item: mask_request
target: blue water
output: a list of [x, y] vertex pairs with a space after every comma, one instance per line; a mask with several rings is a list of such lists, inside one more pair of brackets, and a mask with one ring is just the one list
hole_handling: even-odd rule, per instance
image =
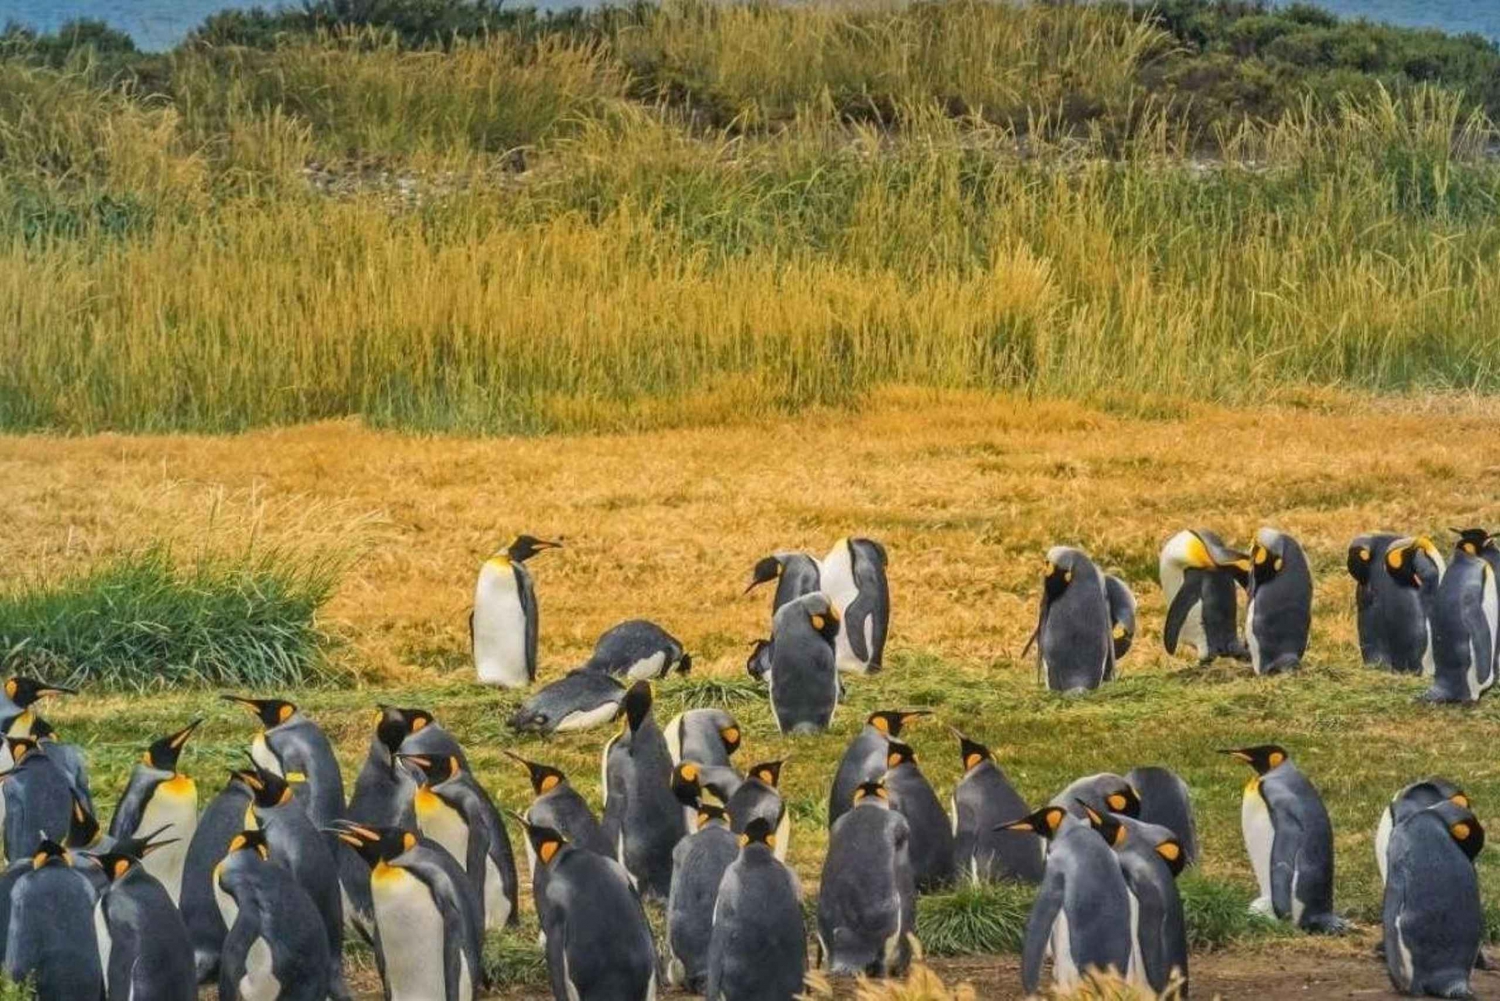
[[[13, 21], [50, 31], [69, 19], [86, 17], [103, 20], [131, 34], [140, 48], [154, 50], [169, 48], [212, 13], [227, 6], [252, 6], [254, 0], [39, 0], [0, 0], [0, 24]], [[1318, 0], [1319, 5], [1345, 16], [1370, 18], [1404, 25], [1442, 28], [1451, 32], [1473, 32], [1500, 40], [1500, 0]], [[590, 0], [540, 0], [531, 4], [520, 0], [515, 6], [562, 7], [580, 3], [587, 5]], [[275, 0], [259, 0], [263, 6], [275, 6]]]

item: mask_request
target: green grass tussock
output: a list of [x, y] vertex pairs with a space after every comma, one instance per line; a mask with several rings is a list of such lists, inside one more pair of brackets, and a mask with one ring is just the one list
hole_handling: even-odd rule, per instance
[[331, 677], [324, 655], [329, 639], [316, 623], [317, 610], [333, 593], [341, 568], [336, 560], [298, 558], [273, 550], [251, 551], [237, 557], [205, 556], [184, 565], [167, 546], [158, 545], [114, 557], [71, 579], [23, 582], [0, 593], [0, 646], [7, 672], [32, 672], [58, 682], [140, 690], [181, 684], [260, 687], [300, 686]]
[[1177, 880], [1183, 904], [1190, 952], [1214, 951], [1260, 937], [1293, 935], [1297, 932], [1286, 925], [1253, 913], [1248, 909], [1255, 895], [1240, 884], [1205, 877], [1200, 873], [1190, 870]]
[[924, 895], [918, 898], [917, 934], [925, 953], [935, 956], [975, 955], [1019, 952], [1023, 940], [1026, 921], [1035, 896], [1034, 888], [1020, 884], [965, 881], [946, 893]]

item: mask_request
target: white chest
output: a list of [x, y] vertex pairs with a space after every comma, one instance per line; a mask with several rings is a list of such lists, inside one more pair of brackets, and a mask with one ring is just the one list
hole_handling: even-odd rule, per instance
[[240, 1001], [277, 1001], [281, 995], [281, 986], [274, 973], [271, 948], [264, 938], [257, 937], [248, 950], [245, 962], [245, 970], [239, 985]]
[[526, 655], [526, 620], [515, 570], [507, 563], [491, 559], [482, 566], [476, 585], [473, 620], [473, 650], [477, 674], [482, 683], [523, 688], [528, 682]]
[[423, 835], [437, 842], [463, 867], [467, 866], [470, 833], [468, 826], [460, 814], [434, 794], [426, 791], [417, 793], [416, 808], [418, 824]]
[[[372, 900], [382, 948], [386, 975], [392, 1001], [441, 1001], [446, 995], [442, 957], [444, 953], [444, 930], [442, 918], [427, 887], [417, 878], [397, 867], [387, 867], [372, 877]], [[461, 998], [473, 997], [470, 991]]]
[[1245, 790], [1242, 802], [1242, 829], [1247, 851], [1256, 876], [1262, 899], [1268, 902], [1271, 898], [1271, 856], [1274, 839], [1274, 830], [1269, 810], [1259, 790], [1258, 782], [1252, 782]]
[[135, 834], [139, 836], [165, 828], [160, 837], [178, 839], [150, 853], [142, 861], [143, 867], [163, 884], [174, 904], [179, 901], [186, 854], [197, 825], [197, 793], [195, 784], [183, 775], [160, 784], [147, 804]]

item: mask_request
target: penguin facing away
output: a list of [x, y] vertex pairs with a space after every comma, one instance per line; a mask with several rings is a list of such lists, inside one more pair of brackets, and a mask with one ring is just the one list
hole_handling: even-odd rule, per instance
[[639, 891], [647, 898], [665, 899], [670, 892], [672, 853], [676, 844], [687, 832], [682, 808], [671, 788], [672, 766], [666, 742], [653, 718], [651, 685], [639, 681], [627, 692], [624, 704], [627, 720], [622, 730], [605, 745], [602, 762], [605, 796], [602, 830]]
[[1462, 808], [1472, 810], [1473, 805], [1467, 794], [1455, 784], [1445, 779], [1432, 777], [1408, 785], [1396, 793], [1381, 814], [1374, 839], [1374, 849], [1382, 886], [1387, 881], [1388, 858], [1390, 839], [1396, 826], [1413, 814], [1447, 800]]
[[919, 892], [928, 892], [951, 882], [954, 874], [954, 838], [951, 823], [931, 785], [919, 767], [913, 747], [893, 737], [888, 742], [885, 781], [891, 807], [905, 817], [910, 829], [910, 858], [914, 879]]
[[578, 669], [545, 686], [526, 700], [509, 721], [509, 726], [516, 731], [543, 734], [581, 730], [608, 723], [618, 716], [625, 693], [624, 686], [608, 674]]
[[774, 616], [771, 646], [772, 664], [769, 679], [770, 706], [780, 732], [796, 736], [824, 732], [831, 723], [839, 701], [841, 690], [835, 658], [835, 641], [840, 628], [840, 618], [826, 595], [815, 591], [783, 606]]
[[1334, 844], [1331, 823], [1320, 795], [1279, 745], [1263, 745], [1222, 751], [1250, 765], [1257, 773], [1245, 787], [1242, 809], [1242, 832], [1262, 896], [1251, 905], [1256, 912], [1288, 921], [1306, 931], [1335, 934], [1343, 931], [1346, 923], [1333, 912], [1334, 868]]
[[132, 1001], [137, 998], [155, 1001], [196, 1001], [197, 983], [193, 952], [184, 920], [163, 885], [143, 867], [142, 860], [126, 854], [112, 852], [96, 856], [96, 863], [108, 883], [95, 906], [94, 916], [101, 968], [105, 981], [108, 1001]]
[[74, 798], [71, 782], [34, 738], [6, 737], [5, 742], [15, 763], [11, 769], [0, 776], [0, 816], [3, 820], [4, 846], [7, 860], [30, 858], [42, 841], [62, 842], [70, 830]]
[[1159, 577], [1168, 609], [1163, 635], [1164, 646], [1169, 654], [1175, 654], [1181, 645], [1193, 646], [1201, 665], [1221, 657], [1249, 660], [1249, 651], [1239, 636], [1238, 596], [1237, 587], [1248, 588], [1251, 561], [1248, 555], [1228, 547], [1216, 533], [1201, 529], [1190, 529], [1176, 533], [1164, 546], [1159, 559]]
[[69, 779], [74, 789], [90, 813], [94, 812], [94, 808], [86, 759], [82, 748], [75, 744], [60, 741], [55, 730], [48, 721], [39, 716], [34, 716], [30, 734], [47, 753]]
[[670, 754], [674, 765], [686, 760], [695, 761], [702, 765], [730, 767], [733, 754], [739, 749], [742, 738], [742, 730], [737, 720], [725, 710], [711, 707], [687, 710], [669, 721], [665, 734]]
[[1110, 847], [1087, 825], [1059, 806], [1050, 805], [1026, 817], [1001, 826], [1014, 831], [1030, 830], [1050, 842], [1043, 880], [1027, 920], [1022, 953], [1022, 985], [1028, 996], [1038, 992], [1043, 960], [1049, 949], [1053, 958], [1054, 990], [1061, 995], [1074, 991], [1092, 973], [1124, 975], [1129, 971], [1132, 949], [1130, 895], [1119, 863]]
[[1049, 550], [1035, 638], [1041, 673], [1049, 690], [1075, 695], [1093, 689], [1114, 676], [1115, 658], [1110, 610], [1102, 575], [1095, 565], [1080, 549], [1058, 546]]
[[828, 822], [830, 826], [852, 806], [854, 795], [859, 786], [865, 783], [882, 779], [886, 771], [887, 743], [889, 738], [899, 738], [906, 725], [932, 713], [926, 710], [879, 710], [869, 714], [864, 725], [856, 736], [851, 740], [839, 762], [832, 785], [828, 809]]
[[215, 892], [229, 930], [222, 947], [217, 988], [221, 1001], [259, 1001], [273, 997], [277, 1001], [323, 1001], [330, 993], [334, 970], [324, 923], [309, 895], [286, 867], [271, 861], [264, 831], [248, 829], [232, 839], [227, 854], [214, 870]]
[[1252, 667], [1257, 675], [1275, 674], [1298, 669], [1307, 647], [1312, 614], [1313, 584], [1310, 569], [1301, 545], [1289, 535], [1270, 528], [1260, 528], [1251, 553], [1251, 569], [1246, 620], [1246, 634]]
[[145, 871], [159, 881], [175, 906], [180, 901], [184, 866], [189, 848], [198, 823], [198, 799], [196, 783], [177, 768], [181, 751], [194, 731], [202, 722], [201, 716], [179, 731], [163, 737], [151, 744], [140, 762], [135, 765], [112, 819], [109, 832], [113, 838], [138, 837], [147, 832], [165, 830], [174, 842], [141, 861]]
[[1137, 628], [1137, 602], [1127, 583], [1118, 576], [1106, 574], [1103, 579], [1111, 626], [1111, 638], [1116, 662], [1127, 654], [1133, 643]]
[[315, 827], [322, 827], [344, 816], [346, 805], [341, 770], [330, 741], [318, 725], [299, 710], [294, 703], [280, 699], [252, 699], [226, 694], [222, 698], [245, 705], [264, 728], [252, 740], [251, 757], [260, 767], [299, 786], [296, 796]]
[[1469, 528], [1465, 529], [1450, 529], [1459, 539], [1455, 551], [1478, 557], [1487, 562], [1500, 576], [1500, 544], [1492, 534], [1483, 528]]
[[525, 562], [544, 549], [561, 548], [561, 544], [521, 534], [507, 548], [495, 551], [481, 566], [476, 585], [473, 609], [470, 616], [471, 647], [478, 679], [481, 683], [515, 689], [528, 686], [536, 677], [539, 611], [532, 579]]
[[184, 858], [181, 876], [180, 910], [191, 941], [198, 983], [215, 982], [218, 972], [220, 951], [228, 931], [215, 895], [213, 870], [228, 852], [229, 844], [244, 827], [246, 815], [253, 800], [251, 783], [259, 783], [258, 772], [251, 770], [230, 771], [229, 779], [223, 790], [207, 805], [199, 818]]
[[43, 839], [35, 846], [34, 855], [12, 862], [20, 870], [10, 889], [8, 923], [3, 966], [4, 976], [17, 983], [32, 977], [36, 1001], [73, 1001], [103, 997], [104, 984], [94, 920], [94, 892], [87, 878], [74, 867], [74, 856], [55, 840]]
[[600, 636], [590, 657], [582, 669], [626, 677], [632, 681], [665, 678], [672, 670], [685, 675], [691, 671], [692, 659], [678, 640], [657, 624], [637, 618], [617, 624]]
[[1484, 829], [1471, 811], [1446, 799], [1406, 817], [1393, 831], [1389, 848], [1389, 877], [1385, 887], [1382, 912], [1385, 962], [1393, 985], [1402, 993], [1447, 998], [1473, 997], [1469, 979], [1479, 957], [1486, 925], [1474, 861], [1485, 843]]
[[1098, 773], [1077, 779], [1051, 799], [1048, 805], [1060, 807], [1078, 819], [1087, 819], [1086, 806], [1102, 813], [1117, 813], [1132, 817], [1139, 817], [1142, 807], [1140, 794], [1126, 778], [1113, 773]]
[[886, 571], [888, 559], [884, 547], [877, 541], [866, 538], [846, 538], [838, 541], [821, 563], [820, 589], [829, 597], [840, 617], [840, 626], [836, 642], [836, 662], [839, 670], [858, 674], [877, 673], [883, 666], [884, 648], [889, 627], [890, 599]]
[[1011, 880], [1033, 884], [1040, 882], [1043, 872], [1043, 855], [1040, 844], [1030, 833], [995, 829], [1001, 822], [1030, 812], [1024, 800], [1014, 788], [988, 748], [954, 730], [960, 742], [960, 755], [964, 770], [952, 796], [955, 866], [958, 871], [976, 882]]
[[724, 801], [733, 834], [742, 835], [751, 822], [757, 819], [765, 819], [776, 836], [773, 845], [779, 860], [785, 860], [790, 841], [790, 818], [779, 790], [779, 783], [784, 760], [778, 760], [753, 765], [746, 774], [744, 779]]
[[[417, 782], [407, 769], [401, 766], [397, 756], [418, 721], [427, 726], [432, 717], [426, 711], [381, 705], [376, 710], [375, 729], [346, 810], [347, 819], [367, 827], [396, 827], [406, 830], [416, 829], [414, 803]], [[374, 919], [370, 894], [369, 867], [356, 851], [342, 841], [335, 841], [335, 847], [344, 899], [345, 916], [367, 939], [372, 937]]]
[[909, 856], [910, 828], [905, 818], [889, 806], [888, 793], [882, 781], [863, 783], [855, 792], [853, 805], [832, 827], [821, 875], [817, 907], [817, 944], [820, 965], [835, 975], [892, 976], [902, 974], [910, 963], [916, 925], [916, 889]]
[[1140, 805], [1137, 817], [1142, 823], [1166, 828], [1175, 836], [1182, 858], [1182, 867], [1194, 866], [1199, 856], [1198, 843], [1189, 787], [1179, 776], [1164, 767], [1151, 766], [1132, 769], [1125, 777], [1129, 787], [1138, 794]]
[[[0, 736], [35, 737], [40, 741], [43, 735], [35, 732], [35, 726], [40, 717], [31, 709], [43, 699], [60, 694], [77, 694], [75, 689], [54, 685], [24, 676], [11, 676], [0, 687]], [[0, 741], [0, 771], [9, 770], [14, 764], [7, 747]]]
[[740, 836], [737, 856], [724, 873], [712, 914], [712, 934], [709, 948], [707, 997], [727, 1001], [789, 1001], [801, 995], [806, 969], [806, 931], [801, 906], [801, 888], [796, 876], [775, 854], [776, 833], [764, 819], [755, 819]]
[[1495, 570], [1482, 557], [1470, 555], [1460, 547], [1437, 589], [1432, 618], [1432, 657], [1434, 667], [1431, 686], [1421, 699], [1437, 703], [1474, 703], [1494, 683], [1496, 650], [1500, 648], [1500, 594], [1497, 590]]
[[728, 817], [722, 807], [701, 803], [696, 831], [679, 841], [674, 851], [671, 887], [667, 903], [667, 975], [669, 984], [683, 987], [693, 993], [702, 993], [709, 974], [710, 941], [715, 919], [715, 904], [725, 872], [740, 854], [739, 838], [730, 830]]
[[758, 561], [753, 569], [751, 582], [745, 591], [746, 595], [758, 586], [774, 580], [777, 584], [772, 605], [772, 618], [785, 605], [806, 595], [819, 591], [821, 586], [821, 569], [816, 559], [804, 553], [779, 552]]
[[1362, 659], [1367, 666], [1382, 667], [1402, 673], [1432, 674], [1431, 617], [1440, 581], [1446, 565], [1430, 539], [1405, 539], [1378, 533], [1358, 536], [1350, 544], [1347, 559], [1348, 570], [1356, 582], [1357, 625]]
[[545, 867], [544, 896], [536, 902], [545, 938], [548, 969], [554, 1001], [650, 1001], [656, 997], [656, 952], [646, 914], [622, 866], [617, 861], [571, 846], [554, 830], [529, 825], [526, 832], [539, 865]]

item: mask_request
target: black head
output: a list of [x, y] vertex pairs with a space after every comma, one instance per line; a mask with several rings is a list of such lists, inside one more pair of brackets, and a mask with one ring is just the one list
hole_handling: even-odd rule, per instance
[[782, 573], [783, 567], [781, 562], [776, 556], [768, 556], [758, 561], [753, 568], [751, 580], [744, 593], [748, 593], [758, 586], [778, 579]]
[[1141, 803], [1138, 792], [1128, 783], [1122, 783], [1120, 787], [1111, 790], [1104, 795], [1103, 800], [1104, 804], [1110, 812], [1121, 814], [1133, 818], [1138, 818], [1141, 811]]
[[1251, 566], [1251, 575], [1257, 586], [1264, 585], [1281, 573], [1284, 567], [1284, 556], [1281, 536], [1277, 534], [1269, 545], [1261, 543], [1259, 536], [1252, 547], [1250, 556]]
[[1457, 550], [1471, 556], [1477, 556], [1487, 549], [1493, 549], [1495, 545], [1494, 537], [1485, 529], [1476, 527], [1463, 529], [1449, 529], [1458, 537]]
[[889, 793], [883, 781], [878, 780], [861, 783], [855, 790], [851, 801], [855, 804], [867, 801], [875, 802], [888, 805]]
[[715, 804], [700, 802], [697, 806], [697, 824], [700, 829], [711, 823], [718, 822], [729, 823], [729, 816], [723, 807]]
[[516, 537], [505, 552], [513, 562], [524, 563], [542, 550], [562, 548], [562, 543], [554, 541], [542, 540], [530, 535], [523, 534]]
[[756, 764], [749, 769], [748, 776], [772, 788], [777, 788], [785, 759]]
[[507, 750], [502, 752], [527, 769], [533, 789], [535, 795], [541, 795], [561, 785], [567, 781], [566, 775], [560, 770], [549, 765], [533, 762], [520, 757]]
[[239, 852], [246, 851], [252, 852], [257, 855], [263, 860], [269, 859], [270, 850], [264, 831], [259, 829], [246, 829], [235, 835], [230, 841], [226, 851], [226, 856]]
[[718, 728], [718, 732], [723, 743], [726, 755], [733, 756], [741, 746], [742, 732], [736, 723], [732, 722]]
[[972, 740], [957, 730], [953, 731], [960, 741], [960, 751], [963, 768], [966, 772], [993, 758], [992, 754], [988, 748], [984, 745]]
[[696, 762], [685, 761], [680, 763], [674, 768], [671, 779], [671, 788], [677, 799], [685, 806], [696, 808], [700, 805], [702, 794], [700, 766]]
[[228, 772], [229, 778], [225, 785], [226, 790], [238, 783], [253, 794], [255, 790], [263, 785], [260, 779], [258, 770], [255, 766], [250, 768], [232, 769]]
[[651, 685], [645, 681], [636, 681], [626, 693], [624, 697], [624, 708], [629, 729], [633, 734], [651, 713], [653, 699]]
[[742, 848], [756, 844], [762, 845], [769, 849], [775, 850], [776, 844], [776, 837], [775, 830], [771, 823], [763, 817], [757, 817], [748, 824], [740, 836], [740, 844]]
[[39, 869], [49, 865], [72, 867], [74, 863], [72, 855], [64, 846], [50, 839], [43, 839], [38, 845], [32, 857], [32, 869]]
[[34, 715], [30, 729], [30, 735], [39, 742], [54, 742], [58, 739], [55, 729], [47, 720], [38, 715]]
[[257, 717], [263, 728], [268, 730], [288, 721], [297, 711], [297, 706], [289, 701], [278, 699], [252, 699], [229, 694], [221, 694], [222, 699], [235, 702], [245, 706]]
[[384, 705], [380, 705], [377, 712], [375, 737], [393, 755], [397, 752], [405, 739], [433, 722], [433, 715], [426, 710], [414, 708], [402, 708]]
[[1029, 831], [1050, 840], [1057, 834], [1068, 814], [1066, 810], [1057, 806], [1047, 806], [1029, 815], [1010, 822], [997, 825], [993, 830], [1000, 831]]
[[21, 676], [14, 676], [5, 681], [4, 688], [6, 696], [17, 706], [24, 709], [34, 704], [41, 699], [49, 696], [61, 694], [76, 694], [76, 689], [51, 684], [34, 679]]
[[134, 868], [140, 865], [140, 860], [129, 855], [115, 852], [110, 852], [92, 856], [106, 876], [108, 882], [113, 883], [126, 875]]
[[1368, 584], [1373, 557], [1373, 553], [1369, 537], [1363, 536], [1357, 538], [1352, 542], [1347, 551], [1347, 569], [1351, 576], [1360, 584]]
[[27, 756], [37, 751], [39, 746], [38, 741], [33, 737], [15, 737], [7, 736], [5, 740], [14, 763], [18, 765], [24, 761]]
[[1055, 562], [1049, 559], [1044, 567], [1044, 591], [1047, 601], [1053, 601], [1059, 598], [1065, 592], [1072, 582], [1074, 574], [1071, 567]]
[[420, 771], [425, 785], [434, 786], [446, 781], [462, 771], [462, 765], [457, 756], [402, 754], [398, 758]]
[[680, 658], [675, 668], [676, 673], [684, 675], [691, 673], [693, 664], [692, 658], [691, 654], [684, 652]]
[[178, 842], [179, 838], [162, 838], [161, 836], [172, 828], [172, 824], [166, 824], [144, 835], [118, 838], [113, 849], [116, 853], [139, 859], [144, 858], [159, 849]]
[[1471, 811], [1446, 801], [1430, 808], [1442, 817], [1450, 835], [1465, 853], [1470, 860], [1474, 860], [1483, 848], [1486, 836], [1483, 826]]
[[751, 651], [746, 662], [746, 671], [753, 679], [762, 680], [765, 671], [769, 670], [772, 644], [769, 639], [759, 639], [751, 642]]
[[886, 766], [888, 770], [908, 764], [916, 765], [916, 758], [914, 750], [909, 744], [896, 740], [887, 740]]
[[196, 728], [203, 722], [203, 718], [199, 717], [177, 732], [162, 737], [151, 744], [144, 756], [144, 762], [151, 767], [162, 771], [175, 773], [181, 751]]
[[811, 628], [830, 643], [835, 643], [840, 627], [839, 613], [828, 603], [815, 601], [809, 609], [808, 617]]
[[293, 793], [291, 787], [283, 777], [264, 769], [256, 768], [255, 784], [251, 784], [255, 807], [267, 809], [290, 804], [293, 800]]
[[550, 866], [568, 842], [562, 834], [553, 828], [525, 823], [527, 836], [537, 859], [541, 864]]
[[1081, 800], [1075, 800], [1076, 804], [1084, 810], [1091, 827], [1103, 837], [1107, 843], [1116, 848], [1122, 847], [1129, 835], [1125, 827], [1114, 814], [1102, 814], [1095, 810], [1088, 804]]
[[86, 848], [92, 845], [99, 839], [101, 828], [96, 818], [76, 791], [71, 790], [72, 802], [67, 840], [68, 846], [74, 848]]
[[865, 722], [888, 737], [898, 737], [901, 733], [904, 726], [922, 717], [931, 715], [931, 711], [923, 710], [902, 711], [898, 710], [881, 710], [870, 713]]
[[419, 839], [413, 833], [392, 827], [370, 827], [347, 821], [342, 821], [325, 830], [353, 849], [372, 869], [383, 863], [389, 863], [417, 845]]
[[1277, 745], [1269, 744], [1235, 749], [1226, 749], [1219, 752], [1234, 757], [1252, 766], [1260, 776], [1265, 774], [1289, 760], [1289, 756], [1285, 749]]

